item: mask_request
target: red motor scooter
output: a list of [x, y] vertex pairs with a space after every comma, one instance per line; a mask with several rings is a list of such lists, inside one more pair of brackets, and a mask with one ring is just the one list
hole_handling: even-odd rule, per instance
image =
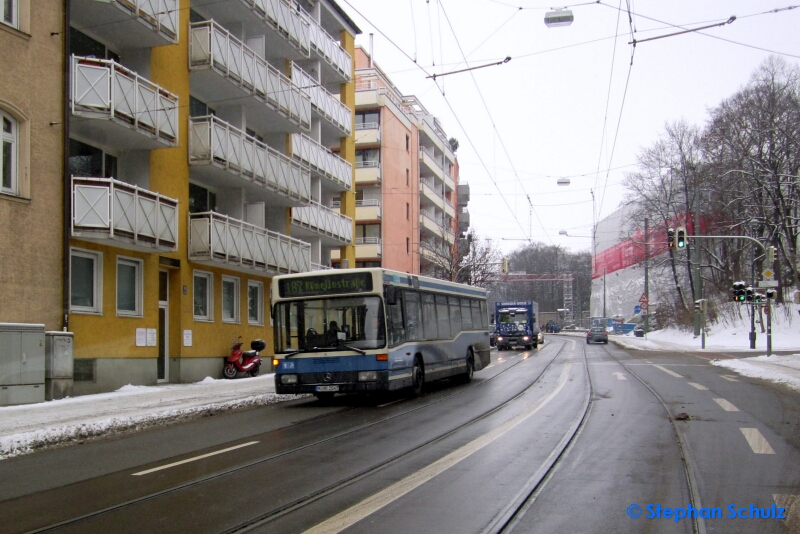
[[263, 340], [258, 339], [252, 341], [250, 345], [252, 350], [248, 351], [242, 351], [241, 347], [243, 343], [237, 340], [233, 345], [231, 353], [225, 360], [223, 368], [223, 374], [224, 378], [229, 379], [235, 378], [238, 372], [245, 372], [254, 377], [259, 374], [261, 363], [259, 352], [265, 350], [266, 344]]

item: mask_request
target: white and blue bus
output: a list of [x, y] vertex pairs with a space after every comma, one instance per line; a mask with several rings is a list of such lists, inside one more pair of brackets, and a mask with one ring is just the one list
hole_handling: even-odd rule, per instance
[[415, 395], [420, 393], [425, 382], [451, 377], [471, 380], [473, 373], [489, 365], [490, 361], [486, 291], [481, 288], [377, 268], [334, 270], [276, 276], [272, 282], [272, 297], [275, 351], [275, 384], [277, 393], [312, 393], [321, 398], [331, 398], [335, 393], [390, 391], [406, 388]]

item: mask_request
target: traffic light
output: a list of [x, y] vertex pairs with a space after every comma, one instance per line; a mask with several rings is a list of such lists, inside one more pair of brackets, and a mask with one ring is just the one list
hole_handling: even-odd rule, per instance
[[731, 291], [734, 301], [739, 302], [744, 302], [746, 299], [745, 288], [746, 286], [744, 281], [738, 281], [733, 284]]
[[775, 258], [775, 252], [776, 250], [774, 246], [769, 246], [766, 250], [766, 263], [771, 266], [774, 262]]
[[777, 294], [777, 292], [774, 288], [770, 288], [766, 290], [766, 298], [771, 300], [776, 298]]
[[501, 272], [505, 274], [509, 273], [508, 272], [508, 259], [504, 256], [501, 261]]
[[683, 227], [679, 227], [676, 231], [676, 245], [678, 249], [684, 249], [686, 246], [686, 229]]
[[756, 292], [754, 294], [754, 302], [757, 304], [761, 304], [763, 301], [764, 297], [765, 296], [760, 293]]
[[745, 290], [745, 300], [748, 302], [753, 302], [755, 298], [755, 292], [752, 286], [747, 286]]
[[695, 301], [694, 305], [695, 309], [695, 313], [706, 313], [706, 299], [700, 299]]
[[675, 230], [672, 228], [668, 228], [667, 233], [668, 247], [670, 248], [674, 248], [675, 246]]

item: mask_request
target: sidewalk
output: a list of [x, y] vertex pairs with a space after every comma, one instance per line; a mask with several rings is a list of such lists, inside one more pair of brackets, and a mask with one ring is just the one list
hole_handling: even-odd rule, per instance
[[126, 386], [114, 392], [84, 396], [28, 405], [0, 407], [0, 460], [49, 446], [162, 425], [179, 420], [246, 407], [271, 404], [297, 398], [293, 395], [276, 395], [272, 373], [254, 378], [242, 378], [231, 380], [217, 380], [209, 378], [194, 384], [169, 384], [154, 386]]

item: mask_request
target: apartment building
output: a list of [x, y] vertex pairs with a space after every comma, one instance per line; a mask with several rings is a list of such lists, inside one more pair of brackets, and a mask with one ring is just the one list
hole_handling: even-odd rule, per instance
[[64, 233], [63, 223], [64, 203], [63, 155], [64, 151], [64, 12], [62, 0], [5, 0], [0, 5], [0, 99], [0, 322], [43, 324], [47, 330], [61, 330], [64, 319], [63, 269]]
[[356, 266], [379, 266], [406, 272], [445, 276], [444, 264], [451, 261], [457, 250], [456, 236], [468, 230], [469, 217], [466, 207], [469, 197], [468, 184], [458, 184], [458, 164], [447, 137], [438, 120], [414, 96], [404, 96], [363, 48], [355, 47], [356, 79], [355, 141], [356, 147]]
[[71, 0], [69, 15], [68, 167], [71, 211], [68, 220], [70, 236], [69, 327], [75, 336], [75, 393], [80, 394], [109, 390], [129, 383], [186, 382], [221, 376], [222, 362], [235, 340], [265, 339], [269, 353], [273, 347], [268, 289], [275, 274], [308, 271], [330, 263], [332, 253], [355, 264], [353, 171], [354, 39], [359, 29], [333, 0]]

